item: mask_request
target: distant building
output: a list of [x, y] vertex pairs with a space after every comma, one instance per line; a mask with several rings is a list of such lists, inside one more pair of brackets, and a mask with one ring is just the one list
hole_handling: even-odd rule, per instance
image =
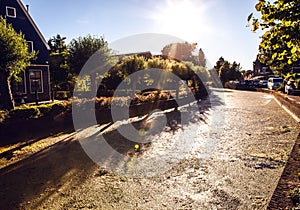
[[34, 51], [32, 50], [38, 51], [37, 59], [32, 61], [31, 64], [20, 76], [23, 80], [20, 82], [12, 81], [12, 91], [15, 101], [23, 99], [27, 102], [31, 102], [35, 101], [37, 96], [39, 100], [50, 100], [50, 77], [48, 61], [49, 51], [50, 49], [46, 41], [31, 17], [29, 14], [29, 5], [24, 6], [20, 0], [1, 0], [0, 9], [0, 15], [6, 18], [8, 24], [12, 24], [13, 28], [18, 32], [20, 31], [24, 34], [28, 44], [28, 51]]
[[272, 70], [268, 67], [260, 62], [257, 57], [256, 59], [253, 63], [253, 76], [263, 76], [272, 75], [274, 74]]

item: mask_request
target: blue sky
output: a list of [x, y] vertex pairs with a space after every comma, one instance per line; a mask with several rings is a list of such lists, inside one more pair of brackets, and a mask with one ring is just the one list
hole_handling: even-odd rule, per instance
[[119, 39], [136, 34], [149, 33], [160, 33], [172, 35], [180, 38], [189, 42], [196, 42], [203, 50], [209, 62], [214, 65], [218, 58], [222, 56], [230, 62], [236, 61], [240, 63], [244, 69], [252, 69], [252, 63], [256, 56], [259, 42], [260, 33], [253, 33], [246, 27], [247, 23], [247, 17], [250, 13], [255, 11], [254, 7], [258, 0], [150, 0], [86, 0], [82, 1], [66, 0], [22, 0], [24, 5], [30, 4], [30, 13], [46, 39], [59, 34], [68, 38], [68, 41], [79, 36], [84, 36], [88, 34], [102, 36], [109, 42], [113, 42]]

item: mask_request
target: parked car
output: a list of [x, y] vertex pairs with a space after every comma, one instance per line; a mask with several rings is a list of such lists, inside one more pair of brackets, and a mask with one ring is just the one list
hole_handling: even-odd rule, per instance
[[253, 87], [253, 80], [244, 80], [244, 85], [248, 87]]
[[276, 78], [269, 78], [268, 81], [268, 88], [272, 90], [276, 90], [279, 86], [279, 85], [283, 84], [283, 78], [279, 77], [274, 77]]
[[290, 82], [289, 80], [285, 86], [285, 93], [289, 94], [287, 95], [292, 94], [296, 94], [298, 93], [299, 95], [300, 91], [300, 86], [299, 82], [298, 85], [295, 80], [290, 80]]
[[257, 79], [254, 79], [252, 80], [253, 84], [254, 87], [259, 87], [259, 81], [261, 81]]
[[268, 80], [260, 80], [258, 86], [261, 88], [267, 88], [268, 86]]

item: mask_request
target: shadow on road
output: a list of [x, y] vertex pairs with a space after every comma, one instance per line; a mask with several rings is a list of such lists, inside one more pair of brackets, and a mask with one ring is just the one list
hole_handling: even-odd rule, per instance
[[30, 157], [0, 170], [0, 209], [15, 209], [19, 207], [19, 204], [25, 203], [35, 198], [35, 202], [30, 206], [34, 209], [41, 202], [45, 199], [58, 194], [59, 192], [59, 188], [71, 187], [76, 186], [83, 182], [90, 174], [91, 169], [95, 167], [95, 165], [87, 156], [82, 149], [79, 143], [71, 138], [67, 141], [58, 143], [45, 150], [41, 151]]
[[66, 117], [66, 122], [60, 123], [54, 121], [50, 123], [46, 120], [44, 121], [36, 119], [31, 119], [28, 121], [21, 120], [12, 126], [8, 125], [1, 125], [0, 133], [1, 139], [0, 143], [0, 147], [3, 147], [17, 143], [21, 143], [21, 147], [27, 146], [42, 139], [50, 136], [70, 133], [74, 132], [74, 128], [72, 124], [71, 116]]
[[[34, 154], [32, 156], [0, 170], [0, 209], [14, 209], [19, 208], [25, 205], [33, 209], [37, 208], [44, 200], [53, 199], [55, 202], [55, 197], [60, 196], [62, 191], [71, 190], [74, 186], [79, 186], [89, 178], [98, 167], [86, 154], [83, 150], [79, 142], [71, 137], [68, 140], [60, 142]], [[199, 103], [194, 102], [194, 105], [186, 105], [182, 108], [171, 110], [166, 110], [162, 113], [151, 119], [152, 116], [148, 115], [133, 122], [126, 123], [120, 126], [128, 126], [129, 123], [138, 129], [147, 129], [147, 126], [152, 126], [160, 116], [165, 115], [166, 123], [164, 127], [160, 127], [157, 132], [169, 131], [175, 133], [177, 129], [182, 129], [190, 123], [199, 122], [206, 122], [206, 113], [209, 109], [213, 108], [212, 105], [222, 104], [221, 100], [215, 95], [213, 100], [204, 100]], [[127, 155], [134, 154], [134, 148], [135, 142], [129, 140], [120, 134], [117, 129], [113, 129], [107, 132], [103, 131], [113, 125], [110, 123], [103, 129], [98, 131], [99, 133], [104, 132], [105, 139], [116, 152]], [[185, 111], [184, 118], [180, 116]], [[151, 146], [149, 142], [146, 146]], [[2, 157], [6, 156], [2, 153]]]

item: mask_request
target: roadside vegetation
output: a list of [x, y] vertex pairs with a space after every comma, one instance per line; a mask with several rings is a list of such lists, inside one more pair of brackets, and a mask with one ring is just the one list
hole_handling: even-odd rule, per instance
[[[259, 18], [255, 17], [252, 12], [248, 17], [249, 26], [252, 26], [252, 31], [255, 32], [261, 29], [264, 33], [261, 38], [261, 41], [259, 45], [258, 60], [272, 70], [279, 76], [283, 77], [286, 85], [288, 83], [288, 88], [300, 92], [299, 82], [299, 78], [295, 80], [293, 77], [297, 77], [297, 73], [300, 74], [299, 70], [295, 72], [295, 67], [300, 68], [300, 12], [298, 8], [300, 7], [300, 2], [296, 0], [287, 1], [281, 0], [271, 2], [263, 0], [258, 0], [258, 2], [255, 6], [256, 11], [262, 16]], [[281, 86], [278, 90], [285, 90]], [[286, 89], [285, 92], [290, 93]]]
[[14, 108], [14, 102], [11, 90], [11, 82], [12, 78], [17, 79], [15, 80], [21, 79], [17, 76], [27, 68], [30, 64], [31, 59], [36, 59], [36, 52], [29, 52], [27, 43], [22, 32], [16, 32], [11, 25], [6, 22], [6, 19], [0, 16], [0, 47], [1, 51], [0, 62], [0, 94], [1, 98], [0, 103], [0, 109], [4, 109], [8, 110]]

